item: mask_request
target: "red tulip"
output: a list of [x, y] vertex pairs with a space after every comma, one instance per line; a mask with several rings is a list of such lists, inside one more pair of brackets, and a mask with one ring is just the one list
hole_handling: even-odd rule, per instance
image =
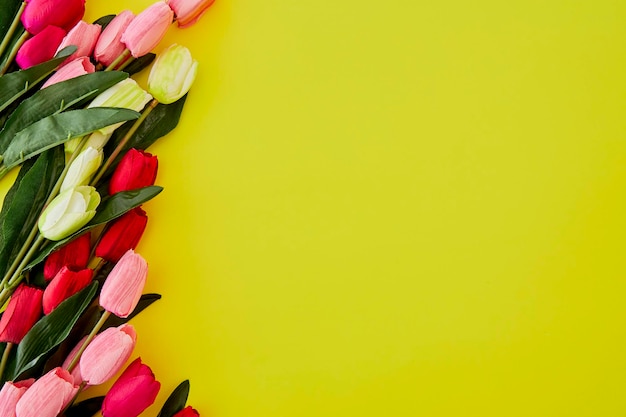
[[160, 383], [156, 381], [154, 375], [149, 367], [141, 363], [141, 359], [139, 358], [132, 362], [112, 386], [106, 395], [102, 407], [102, 413], [104, 417], [137, 417], [148, 407], [153, 404], [160, 388]]
[[4, 342], [19, 343], [40, 317], [42, 312], [42, 300], [43, 290], [23, 284], [20, 284], [14, 292], [0, 320], [0, 342]]
[[85, 0], [26, 0], [27, 4], [21, 17], [21, 21], [26, 30], [32, 34], [37, 34], [44, 30], [46, 26], [51, 25], [63, 28], [66, 31], [70, 30], [83, 16], [85, 11]]
[[86, 74], [95, 72], [95, 66], [91, 62], [88, 57], [80, 57], [75, 59], [74, 59], [66, 64], [58, 70], [42, 85], [42, 89], [60, 82], [68, 80]]
[[138, 254], [131, 249], [124, 254], [109, 274], [102, 288], [99, 300], [100, 304], [103, 308], [119, 317], [124, 318], [128, 317], [132, 312], [136, 306], [141, 296], [142, 291], [146, 281], [148, 267], [146, 261]]
[[157, 157], [143, 151], [134, 149], [130, 149], [120, 161], [112, 176], [109, 186], [109, 194], [114, 194], [121, 191], [126, 191], [153, 185], [156, 179], [158, 165], [158, 161]]
[[190, 26], [196, 22], [209, 7], [213, 4], [215, 0], [168, 0], [168, 4], [174, 12], [178, 26], [182, 28]]
[[106, 261], [115, 263], [130, 249], [135, 249], [141, 238], [146, 227], [148, 219], [145, 211], [138, 207], [123, 215], [112, 223], [106, 230], [96, 248], [95, 256], [105, 259]]
[[16, 415], [19, 417], [56, 417], [71, 402], [78, 391], [79, 387], [73, 383], [73, 379], [67, 370], [58, 367], [53, 369], [36, 381], [24, 394], [17, 403], [16, 408]]
[[78, 270], [86, 268], [89, 260], [90, 250], [90, 241], [91, 237], [89, 231], [76, 238], [49, 255], [46, 259], [44, 266], [44, 277], [48, 281], [55, 277], [62, 267], [66, 266], [72, 269]]
[[158, 1], [144, 10], [132, 20], [122, 35], [121, 40], [130, 51], [132, 56], [136, 58], [144, 55], [151, 51], [162, 39], [173, 20], [174, 13], [168, 5], [163, 1]]
[[43, 295], [43, 309], [45, 316], [51, 312], [62, 302], [71, 296], [75, 294], [87, 286], [92, 280], [93, 270], [89, 269], [84, 269], [77, 271], [71, 270], [65, 265], [50, 282], [46, 288]]
[[101, 26], [97, 24], [89, 24], [81, 20], [71, 29], [63, 39], [61, 43], [58, 47], [57, 52], [68, 46], [73, 45], [78, 49], [63, 62], [68, 63], [74, 59], [80, 57], [87, 57], [91, 55], [93, 51], [101, 31]]
[[16, 382], [9, 381], [5, 382], [0, 392], [0, 416], [5, 417], [15, 417], [15, 412], [16, 404], [30, 386], [34, 383], [35, 379], [31, 378], [22, 381]]
[[200, 415], [198, 411], [194, 409], [190, 406], [188, 406], [173, 415], [173, 417], [199, 417]]
[[98, 385], [107, 381], [111, 378], [119, 371], [129, 358], [134, 348], [136, 341], [136, 332], [133, 326], [128, 324], [120, 325], [122, 326], [109, 328], [96, 336], [86, 348], [80, 359], [80, 372], [84, 381], [90, 385]]
[[124, 10], [117, 15], [106, 27], [102, 32], [96, 44], [94, 51], [94, 58], [99, 62], [108, 67], [117, 58], [118, 58], [127, 47], [121, 42], [121, 37], [125, 29], [134, 18], [136, 16], [129, 10]]
[[52, 59], [56, 52], [58, 47], [66, 34], [65, 30], [59, 27], [50, 25], [34, 36], [26, 41], [20, 48], [17, 53], [15, 60], [18, 65], [21, 69], [25, 69]]

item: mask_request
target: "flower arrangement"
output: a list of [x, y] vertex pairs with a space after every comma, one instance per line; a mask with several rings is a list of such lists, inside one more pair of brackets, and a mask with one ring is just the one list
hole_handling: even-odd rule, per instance
[[[161, 297], [157, 294], [142, 294], [148, 273], [148, 262], [135, 250], [149, 220], [141, 205], [160, 193], [161, 188], [155, 185], [159, 160], [145, 149], [176, 127], [199, 65], [183, 45], [171, 45], [157, 57], [150, 52], [161, 40], [174, 21], [180, 28], [194, 24], [214, 0], [159, 0], [135, 16], [129, 9], [90, 23], [83, 21], [85, 0], [0, 0], [3, 11], [0, 21], [0, 179], [13, 169], [20, 170], [2, 205], [0, 213], [0, 325], [0, 417], [92, 416], [100, 412], [105, 417], [137, 417], [154, 402], [161, 387], [149, 366], [136, 357], [130, 364], [137, 335], [129, 320]], [[198, 417], [199, 413], [186, 403], [190, 385], [186, 380], [173, 391], [160, 411], [159, 417]], [[78, 400], [88, 387], [109, 382], [123, 370], [106, 395]], [[130, 77], [151, 66], [146, 91]]]

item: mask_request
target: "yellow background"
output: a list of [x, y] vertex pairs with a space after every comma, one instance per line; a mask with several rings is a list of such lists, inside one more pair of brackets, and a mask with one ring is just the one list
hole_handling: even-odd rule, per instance
[[[473, 416], [606, 417], [626, 414], [626, 258], [623, 254], [626, 231], [626, 3], [620, 0], [339, 1], [330, 3], [295, 0], [218, 0], [197, 25], [183, 31], [173, 26], [159, 49], [175, 41], [189, 47], [201, 66], [178, 129], [151, 148], [161, 161], [158, 182], [166, 190], [146, 207], [151, 221], [139, 249], [151, 266], [147, 291], [163, 293], [163, 299], [134, 320], [139, 332], [137, 352], [163, 383], [159, 407], [177, 383], [189, 377], [192, 386], [190, 401], [205, 417]], [[128, 8], [139, 13], [151, 0], [87, 0], [87, 20]]]

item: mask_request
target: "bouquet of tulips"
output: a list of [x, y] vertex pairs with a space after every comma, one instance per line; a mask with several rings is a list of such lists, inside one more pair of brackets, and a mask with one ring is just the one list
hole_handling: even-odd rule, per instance
[[[0, 213], [0, 417], [91, 416], [101, 412], [104, 417], [137, 417], [156, 400], [160, 385], [148, 366], [138, 358], [130, 362], [137, 335], [129, 320], [161, 297], [157, 294], [142, 294], [149, 267], [145, 259], [134, 251], [146, 227], [147, 215], [140, 205], [159, 194], [161, 188], [155, 185], [158, 159], [144, 150], [176, 126], [198, 68], [187, 47], [171, 45], [157, 57], [151, 53], [174, 21], [181, 27], [191, 25], [210, 7], [214, 0], [159, 0], [135, 16], [129, 9], [88, 23], [84, 21], [85, 0], [0, 0], [0, 178], [19, 168], [18, 176], [4, 199]], [[188, 380], [176, 387], [162, 407], [159, 417], [199, 416], [198, 412], [186, 404], [189, 391]], [[89, 398], [88, 387], [106, 383], [122, 372], [104, 396]], [[146, 91], [130, 77], [151, 65]]]

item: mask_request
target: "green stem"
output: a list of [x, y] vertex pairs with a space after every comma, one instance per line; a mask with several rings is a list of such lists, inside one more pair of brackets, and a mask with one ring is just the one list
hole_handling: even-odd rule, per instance
[[28, 249], [37, 235], [39, 229], [35, 226], [31, 231], [28, 236], [20, 251], [14, 260], [9, 269], [6, 273], [5, 276], [0, 284], [0, 287], [4, 289], [9, 279], [17, 268], [21, 260], [26, 254]]
[[125, 49], [104, 71], [110, 71], [115, 70], [116, 67], [127, 59], [130, 54], [130, 50], [129, 49]]
[[30, 35], [26, 30], [20, 37], [17, 42], [12, 49], [4, 65], [0, 71], [0, 75], [4, 75], [15, 58], [20, 48]]
[[0, 378], [2, 378], [11, 351], [14, 344], [12, 342], [8, 342], [3, 353], [2, 358], [0, 362]]
[[135, 60], [135, 58], [131, 56], [120, 65], [117, 69], [118, 71], [122, 71], [123, 70]]
[[111, 313], [108, 311], [104, 311], [101, 317], [87, 337], [79, 349], [79, 350], [72, 360], [67, 368], [67, 370], [71, 373], [75, 366], [77, 365], [80, 358], [86, 348], [107, 320]]
[[42, 235], [39, 235], [30, 248], [30, 249], [24, 256], [22, 260], [14, 272], [5, 284], [4, 288], [0, 293], [0, 305], [4, 305], [13, 292], [17, 285], [22, 281], [23, 277], [22, 273], [24, 268], [28, 263], [39, 248], [45, 239]]
[[140, 117], [135, 121], [133, 125], [123, 138], [119, 143], [100, 169], [97, 174], [91, 182], [91, 185], [95, 186], [105, 173], [112, 164], [128, 142], [132, 136], [158, 103], [157, 99], [153, 99], [144, 110]]
[[21, 16], [26, 6], [26, 2], [22, 2], [13, 21], [6, 34], [0, 46], [0, 56], [2, 56], [5, 50], [14, 34], [16, 29], [19, 25]]

